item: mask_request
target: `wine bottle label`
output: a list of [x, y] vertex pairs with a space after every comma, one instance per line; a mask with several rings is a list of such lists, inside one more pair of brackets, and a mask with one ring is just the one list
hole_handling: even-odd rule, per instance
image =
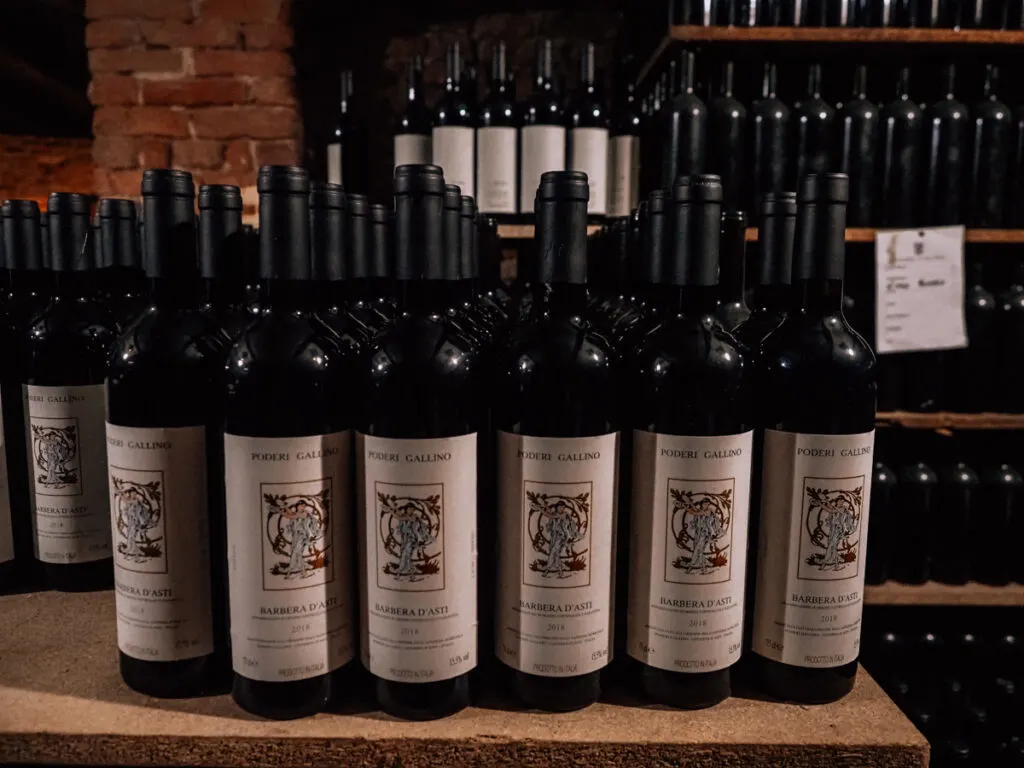
[[609, 215], [618, 217], [629, 216], [638, 204], [639, 178], [639, 159], [640, 145], [638, 136], [623, 135], [614, 137], [610, 141], [610, 172]]
[[534, 209], [534, 198], [543, 173], [547, 171], [562, 171], [566, 169], [566, 130], [563, 126], [531, 125], [521, 128], [521, 147], [522, 151], [521, 166], [519, 211], [526, 213], [532, 213]]
[[327, 179], [329, 183], [338, 184], [343, 184], [342, 161], [342, 147], [341, 143], [331, 143], [327, 145]]
[[701, 673], [724, 669], [739, 660], [741, 653], [747, 534], [752, 453], [752, 431], [734, 435], [696, 437], [668, 435], [634, 430], [632, 524], [628, 628], [628, 655], [647, 665], [674, 672]]
[[6, 439], [4, 431], [2, 408], [0, 408], [0, 563], [8, 562], [14, 559], [14, 550], [12, 520], [8, 471], [6, 455]]
[[608, 193], [609, 133], [607, 128], [574, 128], [571, 132], [571, 153], [568, 169], [587, 173], [589, 189], [588, 214], [605, 215], [607, 211]]
[[351, 433], [346, 431], [314, 436], [270, 438], [225, 434], [226, 495], [230, 623], [233, 669], [240, 676], [266, 682], [288, 682], [320, 676], [341, 667], [354, 657], [353, 596], [351, 574], [353, 553], [350, 509]]
[[201, 426], [173, 428], [137, 428], [106, 423], [110, 503], [116, 598], [118, 648], [128, 656], [145, 661], [173, 661], [204, 656], [213, 652], [213, 638], [205, 428]]
[[429, 164], [432, 158], [431, 143], [431, 136], [422, 134], [396, 134], [394, 138], [394, 149], [395, 167], [412, 164]]
[[479, 210], [484, 213], [516, 213], [517, 141], [517, 130], [513, 127], [486, 127], [477, 130], [477, 179], [479, 191], [477, 202]]
[[817, 435], [765, 430], [763, 482], [754, 615], [753, 650], [764, 657], [790, 665], [813, 668], [834, 667], [854, 661], [858, 656], [861, 627], [874, 431], [850, 435]]
[[477, 437], [475, 433], [456, 437], [425, 439], [394, 439], [358, 434], [357, 446], [359, 486], [362, 592], [362, 650], [364, 666], [377, 677], [396, 682], [417, 683], [435, 682], [468, 673], [477, 666]]
[[475, 168], [475, 131], [472, 127], [454, 126], [433, 127], [432, 141], [433, 164], [442, 168], [446, 183], [459, 186], [462, 195], [475, 196], [474, 176]]
[[32, 511], [34, 524], [36, 557], [42, 562], [58, 564], [73, 564], [110, 558], [112, 553], [109, 499], [106, 490], [107, 465], [104, 436], [105, 422], [104, 384], [66, 387], [23, 385]]
[[600, 670], [611, 662], [613, 613], [618, 433], [578, 438], [546, 438], [499, 432], [498, 595], [496, 654], [503, 663], [522, 672], [547, 677], [577, 676]]

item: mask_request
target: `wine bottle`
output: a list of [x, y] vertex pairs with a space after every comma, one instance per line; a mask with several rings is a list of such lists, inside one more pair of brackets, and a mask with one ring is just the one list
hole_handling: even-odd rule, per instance
[[984, 86], [984, 99], [974, 107], [972, 114], [973, 126], [971, 181], [971, 193], [968, 199], [968, 226], [982, 228], [1002, 227], [1004, 223], [1009, 168], [1012, 156], [1011, 152], [1013, 125], [1010, 109], [998, 99], [998, 68], [987, 64]]
[[394, 318], [394, 302], [392, 281], [393, 225], [393, 212], [390, 207], [380, 204], [372, 204], [370, 210], [371, 232], [371, 245], [367, 283], [367, 292], [373, 308], [389, 322]]
[[919, 22], [917, 26], [936, 28], [953, 28], [959, 26], [960, 20], [960, 0], [919, 0], [918, 7], [918, 14]]
[[718, 89], [718, 94], [709, 104], [709, 170], [721, 177], [723, 188], [723, 209], [727, 212], [735, 212], [744, 208], [745, 202], [743, 195], [746, 189], [746, 146], [747, 110], [733, 94], [734, 66], [732, 61], [723, 62]]
[[[1024, 351], [1024, 258], [1017, 257], [1013, 270], [1011, 284], [997, 299], [998, 310], [996, 318], [995, 347], [1005, 359], [1011, 360]], [[1019, 366], [1004, 366], [994, 381], [995, 397], [1001, 411], [1011, 413], [1024, 412], [1024, 401], [1021, 397], [1021, 387], [1024, 387], [1024, 370]]]
[[[631, 274], [633, 305], [614, 318], [610, 333], [612, 340], [626, 358], [631, 357], [648, 331], [658, 324], [672, 299], [673, 289], [663, 284], [663, 273], [669, 248], [670, 228], [674, 222], [671, 218], [671, 202], [664, 190], [653, 190], [641, 210], [640, 222], [641, 230], [641, 252], [635, 255], [631, 262]], [[688, 218], [681, 225], [683, 233], [688, 231]]]
[[748, 210], [761, 211], [761, 198], [768, 193], [777, 195], [784, 190], [788, 157], [788, 141], [790, 110], [776, 95], [777, 70], [775, 63], [767, 62], [764, 67], [761, 98], [753, 102], [750, 111], [750, 131], [751, 148], [749, 156], [751, 160], [752, 197], [748, 205]]
[[832, 160], [833, 150], [835, 109], [821, 98], [822, 69], [820, 64], [812, 64], [808, 70], [807, 91], [805, 98], [796, 104], [793, 111], [790, 188], [798, 188], [804, 177], [810, 174], [820, 174], [829, 170]]
[[[216, 321], [228, 339], [235, 340], [255, 317], [246, 304], [245, 265], [246, 236], [242, 224], [242, 197], [239, 187], [231, 185], [201, 185], [199, 192], [199, 278], [203, 285], [202, 307], [205, 314]], [[183, 273], [178, 280], [181, 289], [185, 290]], [[189, 299], [193, 289], [187, 289]]]
[[955, 66], [951, 64], [945, 67], [942, 75], [946, 96], [928, 109], [925, 118], [929, 126], [928, 143], [928, 153], [929, 161], [925, 186], [925, 223], [931, 226], [954, 225], [963, 223], [967, 170], [965, 166], [969, 156], [970, 140], [967, 107], [955, 99]]
[[[493, 418], [498, 434], [498, 575], [496, 655], [514, 671], [513, 690], [530, 707], [553, 711], [575, 710], [598, 700], [603, 670], [612, 658], [616, 510], [616, 475], [618, 439], [615, 356], [612, 346], [587, 320], [586, 223], [588, 188], [584, 174], [570, 171], [545, 173], [536, 196], [538, 280], [544, 287], [529, 323], [516, 334], [498, 364], [498, 379]], [[584, 613], [567, 615], [557, 608], [565, 602], [590, 604]]]
[[[227, 339], [213, 317], [201, 309], [198, 289], [193, 177], [184, 171], [148, 170], [143, 173], [142, 191], [146, 215], [144, 262], [150, 285], [151, 305], [113, 344], [107, 378], [106, 446], [109, 471], [119, 658], [122, 678], [131, 689], [157, 697], [197, 696], [210, 691], [227, 678], [226, 596], [222, 585], [225, 556], [220, 393]], [[229, 205], [236, 195], [240, 222], [241, 198], [236, 187], [228, 188], [220, 201]], [[215, 195], [205, 186], [207, 207]]]
[[641, 152], [639, 197], [641, 202], [655, 189], [660, 187], [662, 161], [665, 150], [662, 144], [661, 133], [661, 118], [663, 109], [667, 102], [667, 73], [662, 72], [650, 95], [649, 106], [643, 116], [641, 124]]
[[721, 219], [721, 257], [720, 261], [721, 273], [718, 305], [715, 314], [725, 329], [731, 333], [750, 317], [751, 311], [747, 305], [745, 295], [746, 231], [748, 225], [744, 212], [726, 212]]
[[29, 494], [36, 538], [36, 555], [49, 586], [66, 592], [108, 587], [112, 579], [110, 503], [106, 490], [107, 461], [104, 434], [104, 389], [107, 355], [115, 335], [107, 311], [94, 301], [88, 268], [89, 254], [85, 242], [89, 233], [91, 198], [71, 193], [51, 193], [46, 211], [50, 225], [51, 261], [57, 284], [52, 301], [20, 330], [18, 342], [22, 350], [21, 382], [26, 405], [24, 425], [28, 443]]
[[[302, 168], [264, 165], [258, 173], [262, 313], [234, 343], [227, 356], [224, 437], [227, 521], [228, 573], [234, 701], [248, 712], [277, 720], [304, 717], [320, 711], [340, 688], [341, 669], [354, 657], [352, 569], [355, 555], [350, 496], [351, 429], [355, 397], [355, 358], [314, 314], [307, 292], [310, 269], [309, 230], [309, 177]], [[266, 615], [299, 616], [301, 621], [266, 621]]]
[[399, 114], [393, 142], [394, 168], [402, 165], [429, 162], [432, 154], [431, 147], [431, 125], [430, 112], [423, 100], [422, 61], [420, 55], [414, 55], [407, 64], [407, 98], [404, 110]]
[[395, 172], [395, 274], [399, 287], [399, 316], [372, 344], [367, 358], [365, 407], [360, 412], [358, 443], [361, 542], [365, 553], [362, 574], [363, 665], [374, 675], [377, 703], [390, 714], [411, 719], [438, 718], [465, 708], [470, 702], [469, 674], [477, 665], [476, 477], [477, 436], [481, 411], [478, 364], [474, 346], [451, 326], [446, 313], [446, 290], [438, 283], [454, 276], [448, 271], [458, 260], [445, 258], [443, 238], [444, 177], [436, 166], [403, 166]]
[[488, 341], [488, 334], [478, 318], [465, 311], [466, 296], [463, 292], [462, 271], [462, 197], [460, 188], [455, 185], [445, 185], [442, 206], [442, 270], [436, 284], [437, 301], [452, 329], [472, 344], [473, 351], [482, 356]]
[[108, 281], [116, 324], [123, 329], [145, 308], [147, 302], [145, 274], [142, 268], [140, 250], [137, 235], [136, 207], [132, 200], [104, 198], [99, 201], [98, 210], [101, 232], [100, 243], [103, 254], [101, 261], [108, 266], [110, 273]]
[[359, 329], [371, 337], [388, 322], [388, 317], [375, 305], [372, 291], [371, 256], [373, 245], [373, 229], [369, 199], [362, 195], [347, 195], [347, 215], [345, 223], [345, 252], [347, 280], [345, 287], [347, 312]]
[[[851, 691], [856, 671], [863, 600], [865, 541], [870, 493], [875, 412], [875, 361], [870, 347], [848, 324], [842, 314], [845, 212], [850, 183], [843, 173], [807, 176], [801, 184], [794, 271], [797, 308], [763, 344], [758, 368], [763, 401], [760, 418], [764, 431], [764, 460], [754, 617], [753, 649], [763, 689], [781, 698], [811, 703], [836, 700]], [[834, 616], [833, 625], [844, 627], [843, 632], [822, 629], [821, 615]], [[822, 600], [835, 600], [835, 610], [820, 611]], [[845, 351], [841, 358], [833, 353], [839, 347]]]
[[791, 192], [766, 194], [762, 202], [760, 226], [754, 290], [754, 308], [747, 320], [736, 328], [735, 334], [747, 347], [757, 353], [764, 339], [782, 324], [792, 304], [791, 275], [797, 211], [796, 194]]
[[517, 119], [514, 90], [514, 81], [510, 80], [507, 68], [506, 47], [504, 41], [497, 41], [492, 51], [491, 76], [489, 95], [479, 110], [480, 123], [477, 133], [477, 164], [478, 206], [481, 211], [489, 214], [508, 215], [517, 213], [518, 142]]
[[899, 551], [899, 556], [889, 560], [891, 578], [904, 584], [921, 584], [929, 579], [931, 564], [931, 554], [926, 535], [933, 528], [937, 502], [938, 476], [925, 462], [918, 461], [902, 466], [898, 471], [897, 508], [899, 512], [892, 520], [892, 541], [906, 541], [906, 536], [912, 536], [917, 545]]
[[838, 169], [850, 177], [850, 204], [848, 210], [848, 225], [856, 227], [868, 227], [875, 223], [876, 219], [873, 208], [875, 197], [876, 149], [878, 140], [879, 114], [878, 106], [867, 99], [867, 68], [863, 65], [856, 65], [852, 99], [843, 105], [836, 117], [838, 160]]
[[446, 76], [443, 93], [434, 110], [432, 137], [432, 156], [434, 165], [442, 168], [448, 182], [457, 185], [468, 194], [474, 194], [474, 181], [476, 161], [475, 118], [462, 87], [462, 58], [458, 41], [448, 44], [446, 55]]
[[597, 83], [596, 74], [595, 45], [587, 41], [582, 51], [580, 65], [580, 80], [571, 113], [571, 129], [569, 133], [569, 169], [584, 172], [588, 178], [590, 193], [588, 204], [588, 216], [603, 217], [608, 212], [609, 171], [608, 167], [610, 122], [607, 109]]
[[340, 94], [338, 118], [327, 147], [327, 180], [332, 183], [342, 184], [346, 190], [353, 192], [368, 192], [370, 183], [368, 161], [368, 148], [356, 107], [353, 74], [350, 70], [343, 70], [340, 76]]
[[941, 583], [959, 585], [965, 584], [969, 578], [971, 522], [976, 511], [979, 481], [978, 475], [966, 463], [958, 461], [943, 468], [939, 476], [940, 483], [936, 509], [930, 524], [936, 530], [935, 549], [932, 559], [932, 578]]
[[810, 0], [789, 0], [784, 6], [783, 25], [797, 27], [806, 26], [810, 25], [811, 15], [809, 7]]
[[972, 534], [970, 538], [971, 566], [971, 577], [980, 583], [1001, 586], [1005, 585], [1016, 578], [1013, 570], [1017, 523], [1024, 515], [1024, 479], [1013, 466], [1003, 463], [982, 472], [979, 502], [973, 511]]
[[[730, 668], [740, 657], [753, 427], [752, 368], [748, 352], [715, 320], [722, 185], [717, 176], [700, 176], [674, 188], [674, 217], [689, 216], [689, 238], [674, 240], [666, 265], [664, 282], [676, 292], [675, 309], [662, 325], [649, 334], [630, 368], [633, 442], [628, 654], [641, 664], [640, 682], [646, 694], [660, 703], [687, 708], [709, 707], [730, 696]], [[728, 606], [687, 612], [684, 621], [666, 606]]]
[[566, 131], [563, 112], [553, 75], [553, 45], [551, 39], [543, 39], [538, 42], [533, 90], [523, 108], [521, 136], [521, 162], [519, 192], [519, 211], [525, 214], [533, 211], [533, 197], [543, 173], [552, 170], [563, 170], [566, 166]]
[[947, 387], [944, 398], [945, 408], [960, 412], [979, 412], [993, 408], [993, 384], [998, 375], [993, 366], [993, 360], [998, 358], [994, 343], [997, 308], [996, 297], [984, 287], [983, 255], [968, 250], [965, 254], [966, 270], [965, 307], [965, 319], [968, 346], [964, 349], [948, 351], [945, 355], [945, 379]]
[[660, 188], [667, 189], [672, 187], [676, 178], [680, 176], [692, 176], [702, 173], [707, 151], [707, 130], [708, 114], [705, 105], [695, 94], [696, 79], [694, 53], [684, 50], [681, 62], [681, 91], [663, 106], [660, 117], [661, 167]]
[[880, 115], [880, 158], [878, 203], [879, 221], [885, 227], [909, 227], [920, 223], [919, 192], [923, 180], [922, 154], [925, 149], [924, 117], [921, 110], [909, 95], [909, 68], [904, 67], [900, 70], [895, 99], [884, 107]]
[[505, 316], [498, 304], [488, 297], [479, 293], [478, 286], [480, 274], [477, 235], [477, 222], [478, 212], [474, 198], [462, 195], [460, 211], [459, 285], [456, 295], [456, 310], [466, 314], [484, 331], [488, 343], [497, 325], [504, 322]]
[[1005, 29], [1008, 19], [1008, 3], [1001, 0], [962, 0], [960, 25], [964, 27], [979, 29]]
[[893, 551], [892, 519], [897, 510], [895, 497], [897, 486], [896, 473], [880, 461], [874, 464], [871, 488], [868, 539], [871, 544], [865, 567], [865, 583], [875, 585], [887, 582], [889, 561]]
[[1013, 116], [1013, 127], [1011, 167], [1009, 183], [1008, 202], [1005, 225], [1012, 228], [1024, 228], [1024, 106], [1019, 106], [1014, 109]]
[[617, 95], [617, 102], [613, 110], [610, 144], [609, 175], [609, 217], [627, 217], [638, 205], [641, 162], [641, 149], [640, 136], [642, 124], [636, 101], [634, 84], [627, 81], [620, 86]]

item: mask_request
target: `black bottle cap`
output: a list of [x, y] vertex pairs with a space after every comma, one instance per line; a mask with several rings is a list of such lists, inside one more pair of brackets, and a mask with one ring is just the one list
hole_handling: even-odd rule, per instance
[[259, 197], [260, 278], [301, 281], [310, 279], [310, 253], [309, 232], [310, 228], [309, 195], [310, 186], [308, 172], [301, 168], [292, 166], [263, 166], [259, 171], [257, 182]]
[[41, 216], [38, 204], [31, 200], [6, 200], [0, 207], [0, 214], [2, 221], [6, 268], [14, 270], [40, 270], [45, 268], [41, 237]]
[[100, 242], [102, 250], [101, 262], [106, 265], [134, 269], [141, 267], [141, 256], [138, 244], [135, 202], [131, 200], [104, 198], [99, 201], [98, 211], [101, 233]]
[[537, 268], [538, 280], [543, 283], [562, 283], [585, 284], [587, 280], [587, 252], [586, 231], [587, 203], [589, 199], [589, 186], [586, 174], [578, 171], [549, 171], [543, 173], [535, 197], [536, 234], [538, 261]]
[[345, 255], [347, 261], [349, 278], [360, 279], [369, 277], [370, 270], [369, 265], [372, 234], [372, 225], [370, 217], [370, 206], [369, 199], [364, 195], [352, 194], [347, 196], [346, 245]]
[[195, 278], [197, 271], [195, 218], [194, 209], [194, 186], [192, 176], [184, 171], [164, 169], [145, 170], [142, 178], [144, 227], [142, 263], [147, 277], [186, 282]]
[[443, 229], [445, 185], [441, 168], [430, 165], [405, 165], [396, 169], [394, 182], [395, 198], [395, 230], [394, 245], [395, 279], [402, 280], [442, 279], [444, 246]]
[[473, 197], [463, 195], [461, 199], [461, 209], [460, 213], [461, 225], [460, 248], [460, 276], [464, 279], [474, 279], [479, 277], [479, 267], [477, 255], [476, 221], [477, 211], [475, 201]]
[[667, 247], [661, 282], [668, 285], [688, 285], [687, 277], [690, 259], [689, 251], [690, 245], [690, 192], [689, 177], [678, 177], [673, 184], [668, 215], [668, 226]]
[[802, 181], [798, 195], [798, 209], [796, 243], [793, 280], [819, 279], [828, 280], [843, 280], [845, 268], [845, 240], [846, 206], [849, 196], [849, 180], [846, 174], [832, 173], [806, 176]]
[[200, 277], [210, 279], [234, 278], [244, 273], [245, 245], [245, 234], [242, 224], [242, 197], [238, 187], [231, 185], [201, 185], [199, 192], [199, 251]]
[[442, 280], [458, 280], [460, 276], [461, 260], [461, 189], [458, 185], [446, 184], [443, 199], [443, 243], [444, 251]]
[[791, 192], [776, 193], [769, 193], [764, 196], [761, 207], [762, 215], [759, 234], [759, 244], [761, 256], [758, 263], [757, 285], [790, 285], [792, 276], [792, 267], [797, 215], [796, 194]]
[[90, 239], [90, 215], [93, 198], [75, 193], [55, 192], [50, 194], [47, 205], [47, 215], [50, 239], [50, 267], [56, 271], [83, 271], [91, 269], [93, 260], [86, 241]]
[[310, 194], [311, 220], [311, 266], [314, 279], [334, 282], [344, 280], [346, 276], [345, 246], [347, 209], [345, 192], [341, 185], [321, 182], [312, 182]]
[[664, 190], [653, 190], [650, 194], [647, 202], [646, 233], [644, 240], [645, 252], [642, 262], [640, 279], [646, 283], [655, 284], [660, 282], [664, 273], [665, 258], [668, 251], [668, 243], [667, 239], [669, 231], [667, 211], [669, 211], [668, 196]]
[[373, 204], [371, 208], [372, 234], [372, 243], [370, 263], [370, 278], [386, 279], [389, 275], [391, 260], [393, 213], [389, 208], [380, 204]]

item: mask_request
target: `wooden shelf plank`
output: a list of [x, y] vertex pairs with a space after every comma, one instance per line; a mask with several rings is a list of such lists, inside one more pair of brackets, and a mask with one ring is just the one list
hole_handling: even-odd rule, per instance
[[876, 423], [880, 426], [897, 426], [913, 429], [978, 430], [1001, 430], [1024, 429], [1024, 414], [982, 413], [957, 413], [947, 412], [925, 413], [902, 411], [892, 411], [890, 412], [877, 412]]
[[1024, 606], [1024, 585], [990, 586], [971, 582], [965, 585], [946, 585], [931, 581], [921, 585], [910, 585], [893, 582], [877, 585], [869, 585], [865, 587], [865, 602], [869, 605], [917, 606], [1008, 606]]
[[707, 768], [725, 763], [763, 768], [781, 765], [830, 768], [841, 753], [844, 766], [884, 766], [888, 768], [925, 768], [928, 760], [928, 743], [862, 669], [852, 693], [839, 702], [812, 708], [737, 696], [709, 710], [686, 712], [643, 706], [619, 696], [577, 712], [553, 715], [522, 711], [494, 699], [437, 722], [401, 722], [365, 707], [288, 722], [269, 722], [243, 713], [227, 696], [171, 701], [157, 701], [127, 690], [118, 676], [112, 593], [42, 593], [0, 596], [0, 762], [124, 766], [246, 766], [257, 768], [297, 765], [322, 768], [398, 765], [409, 768], [509, 765], [581, 765], [624, 766], [673, 764]]
[[816, 27], [764, 27], [672, 26], [669, 37], [673, 40], [689, 42], [789, 42], [888, 44], [983, 44], [1014, 45], [1024, 43], [1024, 30], [953, 29]]

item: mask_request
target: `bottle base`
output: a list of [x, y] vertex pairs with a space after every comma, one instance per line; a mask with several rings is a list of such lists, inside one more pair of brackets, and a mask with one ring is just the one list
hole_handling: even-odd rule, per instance
[[856, 660], [838, 667], [828, 668], [806, 668], [780, 663], [754, 653], [757, 686], [766, 693], [781, 700], [797, 702], [805, 704], [824, 704], [839, 700], [851, 692], [853, 687], [858, 665]]
[[137, 692], [151, 697], [168, 699], [189, 698], [214, 694], [223, 686], [224, 676], [214, 668], [214, 654], [193, 659], [162, 662], [143, 661], [119, 652], [119, 663], [122, 679], [128, 687]]
[[242, 676], [235, 672], [232, 688], [232, 696], [237, 705], [247, 712], [265, 718], [277, 720], [290, 720], [312, 716], [324, 710], [331, 696], [331, 674], [294, 682], [269, 682], [253, 680]]
[[113, 561], [111, 557], [103, 560], [66, 565], [40, 562], [40, 566], [45, 584], [52, 589], [64, 592], [84, 592], [108, 589], [113, 586]]
[[376, 678], [376, 696], [379, 707], [388, 714], [402, 719], [423, 721], [443, 718], [454, 714], [468, 707], [471, 702], [469, 674], [463, 674], [451, 679], [437, 682], [417, 684], [413, 683], [400, 683]]
[[513, 689], [518, 698], [530, 708], [553, 712], [568, 712], [582, 709], [597, 701], [601, 694], [601, 671], [570, 677], [544, 677], [516, 671], [513, 683]]
[[680, 673], [668, 671], [646, 665], [641, 665], [640, 680], [643, 693], [654, 702], [675, 708], [692, 710], [709, 708], [718, 704], [731, 695], [731, 680], [729, 668], [707, 673]]

